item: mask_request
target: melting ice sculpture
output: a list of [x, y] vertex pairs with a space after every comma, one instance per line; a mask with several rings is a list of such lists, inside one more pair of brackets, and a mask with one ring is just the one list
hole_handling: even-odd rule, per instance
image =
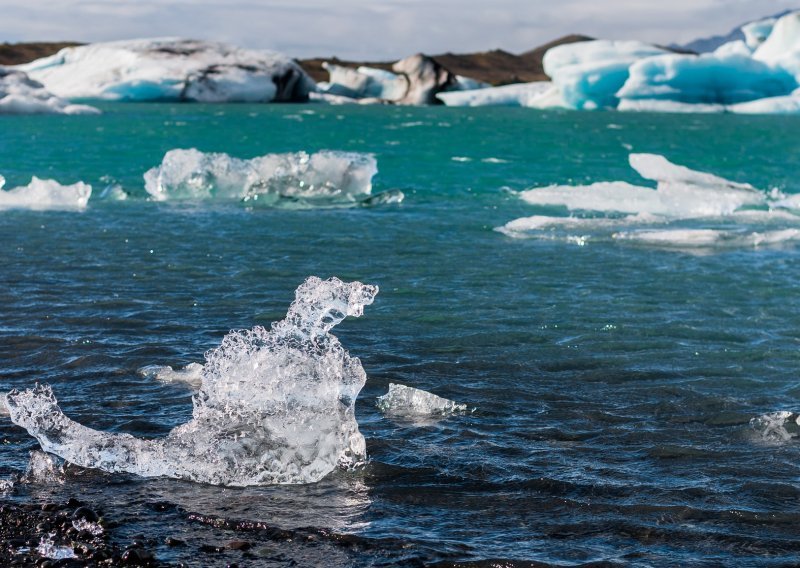
[[193, 419], [175, 428], [164, 439], [144, 440], [125, 434], [101, 432], [76, 423], [63, 414], [50, 387], [46, 385], [20, 392], [13, 390], [5, 396], [11, 419], [38, 439], [43, 449], [79, 466], [146, 476], [163, 476], [221, 485], [240, 486], [282, 483], [306, 483], [318, 481], [337, 467], [353, 467], [365, 460], [366, 446], [354, 415], [354, 402], [367, 378], [358, 358], [350, 357], [330, 330], [347, 316], [360, 316], [378, 292], [377, 286], [309, 277], [299, 288], [284, 320], [274, 323], [270, 330], [261, 327], [229, 333], [219, 347], [207, 352], [200, 391], [194, 398]]
[[157, 201], [219, 199], [250, 201], [274, 205], [281, 200], [321, 205], [350, 204], [369, 198], [372, 189], [371, 180], [377, 172], [377, 164], [373, 155], [360, 153], [325, 151], [309, 154], [304, 152], [280, 154], [269, 154], [248, 160], [235, 158], [223, 153], [204, 153], [194, 149], [174, 149], [166, 153], [161, 164], [144, 174], [145, 190]]

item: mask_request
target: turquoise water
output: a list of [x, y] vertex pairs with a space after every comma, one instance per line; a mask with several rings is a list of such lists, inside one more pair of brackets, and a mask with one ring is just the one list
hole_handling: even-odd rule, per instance
[[[37, 501], [70, 494], [97, 504], [130, 535], [178, 536], [190, 543], [221, 543], [241, 537], [256, 543], [249, 560], [236, 551], [198, 560], [192, 549], [158, 548], [159, 560], [197, 565], [385, 565], [418, 563], [448, 565], [497, 559], [568, 564], [615, 562], [633, 565], [779, 565], [799, 562], [800, 447], [795, 440], [776, 441], [750, 425], [751, 419], [780, 410], [797, 410], [800, 313], [796, 301], [800, 270], [797, 245], [686, 248], [634, 245], [612, 239], [511, 238], [493, 230], [519, 217], [565, 212], [524, 203], [516, 192], [535, 186], [616, 181], [645, 184], [626, 163], [630, 151], [659, 154], [678, 164], [788, 195], [800, 193], [800, 120], [792, 117], [695, 116], [600, 113], [543, 113], [517, 109], [118, 104], [97, 117], [3, 117], [0, 141], [0, 171], [10, 188], [27, 184], [31, 176], [92, 184], [95, 194], [84, 212], [0, 211], [0, 391], [49, 382], [68, 416], [95, 428], [158, 437], [191, 417], [191, 388], [142, 378], [136, 370], [152, 363], [177, 367], [199, 361], [230, 329], [266, 325], [283, 316], [297, 286], [310, 273], [378, 284], [382, 290], [361, 319], [347, 319], [335, 331], [349, 353], [360, 358], [369, 378], [355, 408], [371, 462], [360, 472], [337, 472], [315, 485], [230, 489], [166, 480], [148, 480], [71, 468], [63, 485], [23, 484], [5, 498]], [[325, 149], [374, 153], [379, 164], [373, 192], [401, 190], [404, 202], [367, 207], [304, 210], [251, 208], [237, 202], [155, 203], [146, 201], [142, 176], [172, 148], [191, 148], [249, 158], [267, 153]], [[419, 423], [385, 417], [373, 405], [391, 382], [418, 387], [477, 408], [474, 413]], [[3, 416], [0, 420], [0, 475], [23, 471], [36, 441]], [[109, 185], [118, 185], [132, 196], [123, 202], [100, 197]], [[730, 221], [687, 219], [681, 228], [736, 225]]]

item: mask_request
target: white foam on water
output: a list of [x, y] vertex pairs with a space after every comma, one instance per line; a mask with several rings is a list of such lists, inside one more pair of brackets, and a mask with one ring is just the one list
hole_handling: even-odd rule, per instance
[[51, 388], [45, 385], [19, 392], [15, 390], [5, 395], [12, 421], [37, 438], [43, 449], [79, 466], [146, 476], [164, 476], [220, 485], [243, 486], [281, 483], [308, 483], [317, 481], [338, 467], [353, 468], [365, 462], [366, 445], [354, 416], [354, 402], [367, 378], [358, 358], [351, 357], [329, 331], [347, 316], [359, 317], [377, 294], [378, 287], [355, 282], [309, 277], [298, 289], [285, 319], [273, 324], [270, 330], [260, 327], [227, 334], [219, 347], [208, 352], [202, 372], [202, 386], [193, 399], [194, 408], [192, 420], [173, 429], [164, 439], [146, 440], [129, 435], [92, 430], [71, 420], [60, 409]]
[[233, 157], [223, 153], [204, 153], [194, 149], [175, 149], [166, 153], [161, 164], [145, 173], [145, 188], [153, 200], [164, 201], [184, 200], [197, 201], [216, 199], [221, 200], [236, 200], [275, 206], [323, 206], [352, 205], [369, 198], [372, 190], [372, 179], [377, 172], [377, 162], [371, 154], [349, 152], [323, 151], [311, 154], [304, 152], [266, 155], [247, 160]]
[[377, 398], [376, 405], [381, 411], [387, 414], [406, 416], [420, 416], [443, 415], [466, 411], [468, 406], [438, 396], [429, 392], [400, 384], [390, 383], [388, 393]]
[[178, 382], [183, 383], [199, 388], [202, 384], [202, 379], [203, 365], [196, 363], [191, 363], [181, 369], [174, 369], [168, 365], [148, 365], [137, 370], [138, 374], [145, 378], [152, 378], [161, 382], [168, 383]]
[[[92, 192], [92, 186], [81, 182], [70, 185], [63, 185], [53, 180], [45, 180], [34, 177], [27, 186], [22, 186], [7, 190], [0, 190], [0, 210], [17, 209], [40, 210], [82, 210], [86, 208]], [[0, 189], [6, 181], [0, 177]]]
[[761, 441], [773, 444], [783, 444], [788, 442], [797, 437], [800, 432], [800, 416], [796, 413], [788, 411], [778, 411], [761, 415], [750, 420], [750, 425], [753, 430]]

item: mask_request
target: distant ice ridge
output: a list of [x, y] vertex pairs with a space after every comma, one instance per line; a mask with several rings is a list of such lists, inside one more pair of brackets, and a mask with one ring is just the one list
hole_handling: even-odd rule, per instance
[[22, 186], [7, 190], [2, 189], [6, 180], [0, 175], [0, 210], [11, 209], [50, 210], [80, 210], [85, 209], [92, 192], [91, 186], [82, 182], [69, 185], [62, 185], [53, 180], [42, 180], [34, 176], [28, 186]]
[[99, 114], [99, 110], [91, 106], [74, 104], [49, 92], [42, 84], [31, 79], [23, 72], [0, 66], [0, 114]]
[[403, 416], [419, 416], [442, 415], [466, 411], [468, 406], [438, 396], [429, 392], [400, 384], [390, 383], [387, 394], [377, 397], [376, 406], [384, 413]]
[[[635, 185], [625, 182], [599, 182], [584, 186], [550, 186], [530, 189], [520, 193], [521, 199], [531, 205], [543, 208], [561, 207], [580, 215], [566, 217], [546, 215], [535, 215], [514, 220], [496, 229], [508, 236], [566, 240], [580, 244], [600, 238], [660, 246], [674, 246], [686, 248], [759, 246], [800, 241], [800, 216], [794, 213], [800, 206], [796, 196], [787, 197], [775, 191], [768, 194], [746, 183], [734, 182], [709, 173], [699, 172], [670, 162], [662, 156], [651, 154], [630, 154], [629, 163], [642, 177], [656, 182], [656, 188]], [[697, 227], [699, 221], [706, 226]], [[690, 221], [692, 226], [683, 226]]]
[[297, 290], [285, 319], [272, 324], [270, 331], [262, 327], [228, 333], [219, 347], [207, 352], [200, 391], [194, 397], [193, 419], [174, 429], [163, 439], [143, 440], [130, 435], [101, 432], [76, 423], [63, 414], [50, 387], [45, 385], [20, 392], [13, 390], [5, 396], [12, 420], [37, 438], [43, 449], [79, 466], [146, 476], [163, 476], [220, 485], [241, 486], [283, 483], [314, 483], [338, 467], [353, 468], [364, 461], [367, 449], [354, 415], [354, 403], [367, 378], [358, 358], [350, 357], [330, 330], [347, 316], [359, 317], [377, 294], [378, 287], [355, 282], [309, 277]]
[[194, 149], [177, 149], [167, 152], [160, 166], [153, 168], [144, 174], [145, 188], [152, 198], [159, 201], [174, 200], [203, 200], [207, 199], [238, 200], [274, 206], [322, 206], [351, 205], [371, 199], [372, 179], [377, 172], [377, 162], [372, 154], [326, 151], [309, 154], [304, 152], [281, 154], [270, 154], [248, 160], [235, 158], [223, 153], [204, 153]]
[[132, 101], [164, 100], [210, 102], [248, 102], [303, 101], [314, 88], [314, 83], [298, 65], [285, 55], [267, 51], [244, 49], [220, 43], [174, 38], [160, 38], [119, 41], [64, 48], [56, 54], [17, 67], [57, 96], [69, 99], [86, 98]]

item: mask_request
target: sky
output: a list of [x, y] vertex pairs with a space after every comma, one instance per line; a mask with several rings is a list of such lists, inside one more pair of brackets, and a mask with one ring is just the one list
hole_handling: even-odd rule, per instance
[[0, 0], [0, 42], [61, 41], [93, 42], [144, 37], [175, 36], [229, 42], [243, 47], [276, 50], [298, 58], [318, 56], [371, 61], [395, 60], [417, 52], [433, 55], [446, 52], [465, 53], [499, 48], [519, 54], [565, 34], [578, 33], [606, 39], [635, 39], [659, 44], [684, 43], [697, 38], [726, 33], [742, 23], [789, 9], [800, 8], [800, 0], [589, 0], [359, 0], [13, 0]]

